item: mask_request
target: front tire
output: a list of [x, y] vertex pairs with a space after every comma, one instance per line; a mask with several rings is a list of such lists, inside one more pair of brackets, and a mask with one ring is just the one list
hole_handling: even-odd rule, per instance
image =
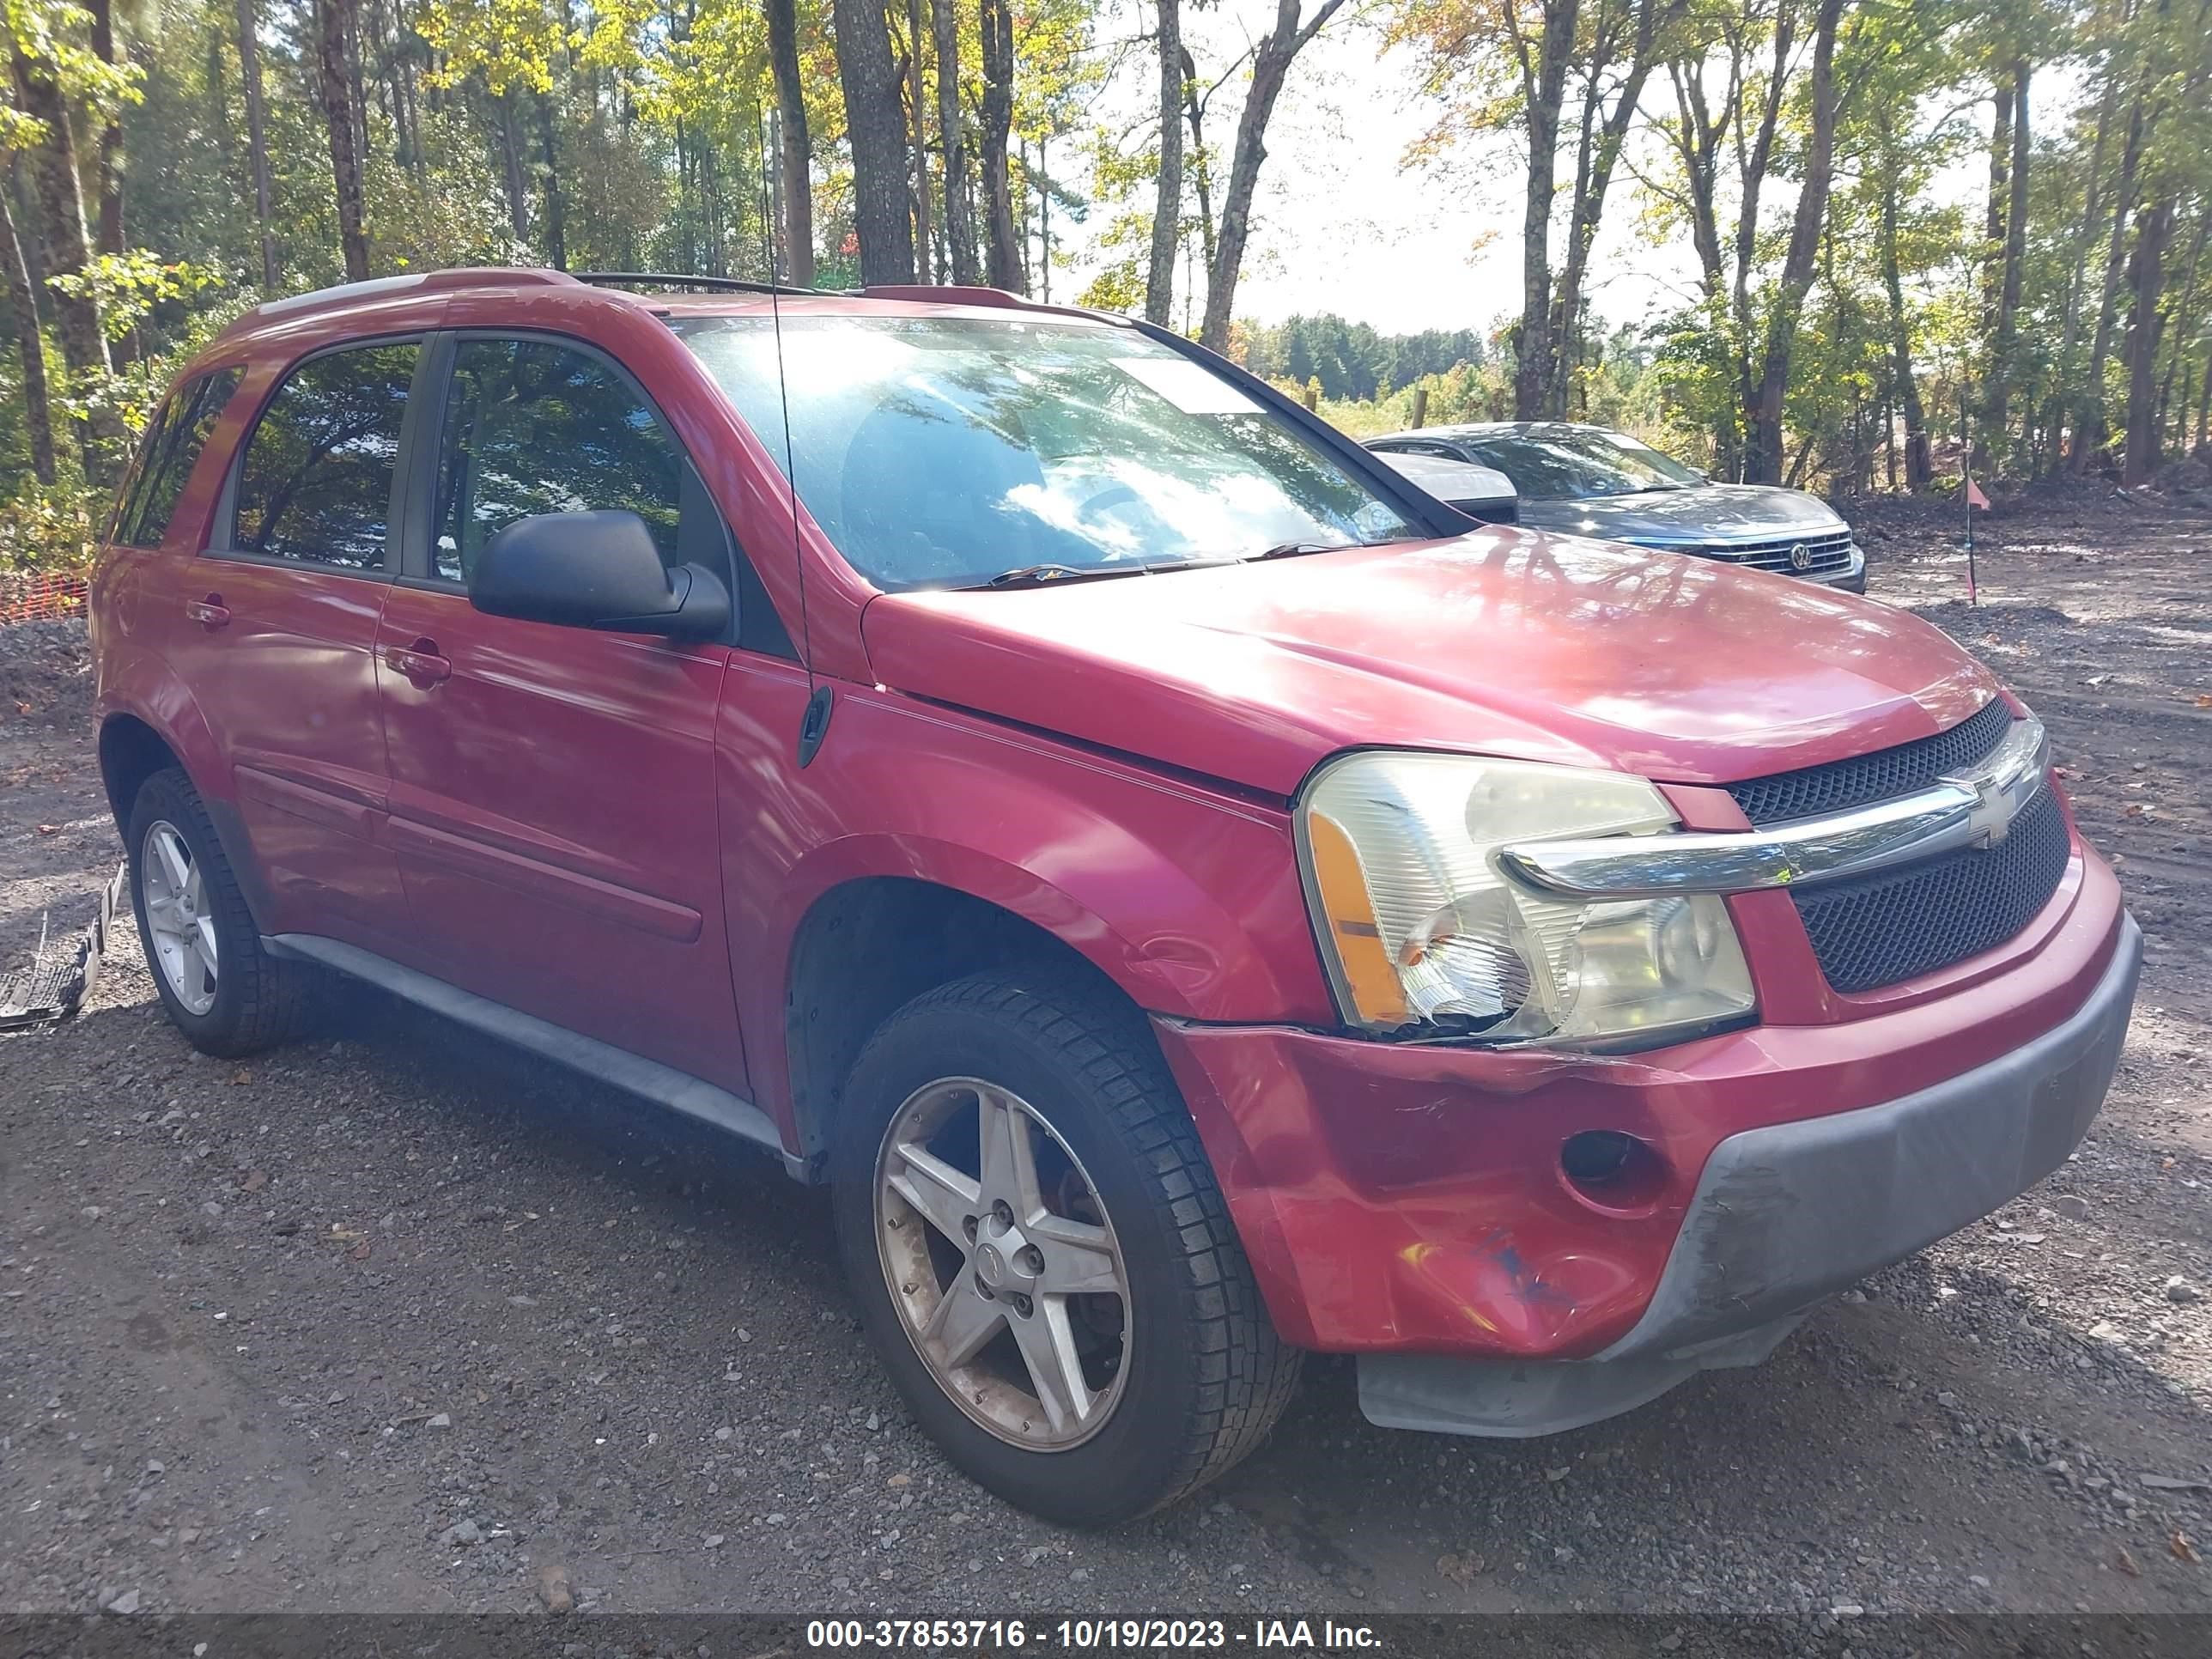
[[1194, 1128], [1139, 1016], [1080, 983], [992, 973], [957, 981], [910, 1001], [879, 1029], [858, 1059], [844, 1095], [831, 1172], [841, 1249], [866, 1329], [911, 1411], [957, 1466], [996, 1494], [1050, 1521], [1083, 1528], [1114, 1524], [1177, 1500], [1224, 1472], [1258, 1445], [1291, 1395], [1303, 1356], [1275, 1336]]
[[281, 1044], [297, 1034], [309, 1019], [316, 973], [311, 965], [268, 955], [204, 803], [184, 771], [173, 768], [156, 772], [139, 788], [126, 834], [133, 909], [149, 968], [167, 1013], [197, 1049], [222, 1057], [241, 1057]]

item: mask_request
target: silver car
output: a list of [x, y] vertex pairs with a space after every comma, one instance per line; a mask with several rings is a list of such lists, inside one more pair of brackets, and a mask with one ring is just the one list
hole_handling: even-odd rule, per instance
[[1389, 457], [1424, 456], [1492, 468], [1510, 479], [1520, 496], [1519, 523], [1527, 526], [1663, 549], [1798, 576], [1856, 592], [1866, 591], [1866, 562], [1849, 525], [1822, 501], [1805, 492], [1768, 486], [1721, 484], [1620, 432], [1571, 422], [1488, 422], [1423, 428], [1367, 440], [1367, 447]]

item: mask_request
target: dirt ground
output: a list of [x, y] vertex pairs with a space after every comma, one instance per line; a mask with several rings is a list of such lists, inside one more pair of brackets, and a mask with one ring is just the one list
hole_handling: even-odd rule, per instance
[[[2111, 1101], [2087, 1144], [2042, 1188], [1824, 1309], [1764, 1368], [1707, 1376], [1627, 1418], [1543, 1442], [1476, 1443], [1377, 1431], [1358, 1418], [1348, 1365], [1323, 1361], [1267, 1448], [1200, 1501], [1103, 1537], [1063, 1533], [1006, 1508], [950, 1470], [907, 1420], [865, 1349], [831, 1263], [825, 1205], [744, 1150], [362, 992], [319, 1040], [241, 1066], [198, 1058], [161, 1018], [126, 924], [93, 1006], [65, 1028], [0, 1039], [0, 1610], [536, 1609], [549, 1571], [586, 1608], [924, 1613], [1551, 1610], [2212, 1609], [2212, 520], [2090, 489], [2002, 503], [1981, 531], [1981, 607], [1970, 609], [1951, 515], [1911, 502], [1863, 510], [1877, 596], [1929, 615], [1995, 665], [2045, 716], [2088, 834], [2115, 857], [2149, 943], [2141, 1004]], [[0, 635], [0, 956], [82, 921], [119, 851], [89, 763], [80, 632], [42, 624]]]

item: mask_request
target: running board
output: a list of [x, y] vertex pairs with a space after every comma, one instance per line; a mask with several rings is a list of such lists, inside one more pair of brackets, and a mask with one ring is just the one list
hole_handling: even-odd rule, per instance
[[811, 1178], [805, 1161], [786, 1152], [779, 1130], [766, 1113], [744, 1098], [690, 1074], [482, 997], [349, 944], [313, 934], [263, 936], [262, 946], [272, 955], [308, 961], [371, 984], [416, 1006], [608, 1084], [623, 1091], [695, 1118], [775, 1153], [797, 1179]]

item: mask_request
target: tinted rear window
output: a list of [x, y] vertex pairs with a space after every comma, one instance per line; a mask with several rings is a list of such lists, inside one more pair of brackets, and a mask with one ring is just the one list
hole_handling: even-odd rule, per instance
[[141, 449], [139, 463], [126, 487], [113, 539], [131, 545], [153, 548], [161, 543], [178, 501], [218, 420], [240, 381], [240, 370], [229, 368], [191, 378], [176, 388], [149, 425]]

